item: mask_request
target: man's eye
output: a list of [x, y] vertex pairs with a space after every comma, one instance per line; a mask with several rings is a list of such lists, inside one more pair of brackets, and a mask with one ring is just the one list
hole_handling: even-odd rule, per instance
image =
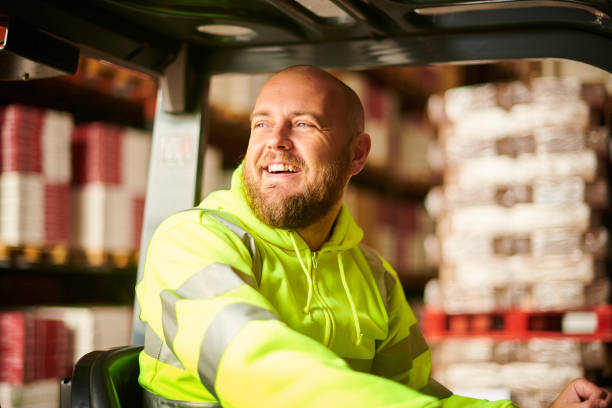
[[298, 122], [297, 124], [296, 122], [296, 127], [312, 127], [313, 125], [307, 122]]
[[265, 127], [265, 123], [261, 122], [260, 122], [253, 124], [253, 128], [260, 128]]

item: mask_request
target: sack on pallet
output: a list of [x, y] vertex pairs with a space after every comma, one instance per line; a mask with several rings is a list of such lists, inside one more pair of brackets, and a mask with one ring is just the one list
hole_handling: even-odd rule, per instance
[[596, 177], [598, 168], [598, 161], [596, 153], [592, 150], [583, 150], [574, 152], [553, 153], [541, 156], [533, 155], [524, 155], [514, 158], [503, 156], [484, 157], [462, 161], [456, 168], [449, 169], [445, 175], [445, 184], [455, 184], [468, 188], [486, 185], [498, 185], [503, 183], [514, 184], [528, 184], [537, 179], [546, 178], [560, 179], [570, 177], [579, 177], [588, 182], [594, 181]]
[[558, 393], [563, 390], [568, 383], [575, 378], [582, 377], [584, 374], [582, 368], [576, 365], [569, 365], [533, 362], [515, 362], [502, 365], [500, 370], [502, 382], [513, 391], [537, 391], [548, 390]]
[[582, 363], [582, 358], [580, 344], [578, 341], [567, 339], [549, 339], [542, 338], [538, 339], [533, 339], [525, 343], [525, 352], [524, 361], [577, 366]]
[[461, 362], [486, 362], [494, 360], [494, 351], [495, 343], [489, 338], [473, 338], [469, 339], [452, 339], [442, 342], [436, 351], [441, 364], [448, 365]]
[[446, 366], [440, 374], [441, 382], [447, 387], [451, 389], [462, 388], [501, 388], [505, 387], [503, 375], [500, 375], [503, 366], [492, 362], [472, 362], [468, 363], [457, 363]]

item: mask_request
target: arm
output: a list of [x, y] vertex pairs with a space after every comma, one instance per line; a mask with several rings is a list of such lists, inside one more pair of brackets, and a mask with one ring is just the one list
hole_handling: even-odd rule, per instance
[[385, 269], [394, 278], [387, 281], [387, 308], [389, 316], [389, 332], [387, 338], [377, 346], [373, 364], [372, 373], [404, 384], [425, 394], [433, 396], [440, 400], [442, 407], [447, 408], [479, 407], [488, 408], [503, 408], [517, 407], [510, 401], [489, 401], [470, 398], [455, 395], [431, 377], [432, 363], [430, 350], [417, 324], [417, 320], [406, 300], [402, 286], [396, 273], [384, 259], [380, 258]]
[[[293, 407], [304, 406], [399, 407], [438, 407], [437, 400], [395, 382], [351, 370], [341, 358], [317, 342], [292, 330], [278, 318], [272, 306], [257, 290], [257, 281], [248, 249], [240, 239], [215, 219], [194, 212], [175, 216], [163, 223], [155, 234], [149, 246], [144, 277], [138, 288], [142, 318], [162, 343], [156, 356], [141, 355], [141, 365], [146, 368], [141, 375], [141, 383], [152, 391], [174, 399], [197, 400], [219, 400], [224, 407]], [[171, 352], [164, 363], [154, 358], [163, 358], [165, 348]]]

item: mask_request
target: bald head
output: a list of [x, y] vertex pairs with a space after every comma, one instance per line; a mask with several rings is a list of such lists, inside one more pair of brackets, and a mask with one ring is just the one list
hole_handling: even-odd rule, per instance
[[324, 70], [317, 67], [306, 65], [299, 65], [286, 68], [280, 71], [273, 76], [269, 81], [280, 80], [289, 77], [302, 77], [306, 80], [320, 81], [327, 84], [331, 92], [335, 93], [340, 104], [337, 108], [344, 111], [345, 125], [351, 139], [364, 131], [364, 112], [363, 107], [359, 98], [356, 92], [336, 77]]

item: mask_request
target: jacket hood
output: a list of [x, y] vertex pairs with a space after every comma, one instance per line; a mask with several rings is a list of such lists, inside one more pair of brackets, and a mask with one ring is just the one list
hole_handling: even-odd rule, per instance
[[[233, 172], [230, 190], [220, 190], [212, 193], [202, 201], [199, 207], [228, 213], [238, 218], [246, 229], [274, 245], [293, 251], [292, 235], [300, 250], [308, 247], [305, 241], [295, 231], [271, 227], [260, 220], [251, 209], [247, 202], [242, 179], [243, 163]], [[346, 250], [359, 244], [363, 236], [363, 231], [356, 223], [350, 214], [344, 202], [336, 220], [330, 237], [326, 243], [321, 247], [320, 251], [329, 250]]]

